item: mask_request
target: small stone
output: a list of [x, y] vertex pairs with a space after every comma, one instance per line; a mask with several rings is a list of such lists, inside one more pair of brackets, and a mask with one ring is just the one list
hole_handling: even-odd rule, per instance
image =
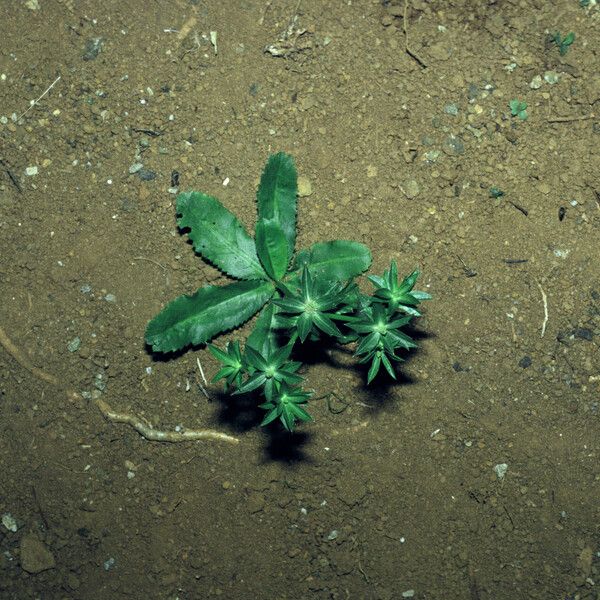
[[586, 328], [578, 328], [573, 331], [574, 338], [590, 341], [593, 341], [594, 333], [592, 329]]
[[111, 293], [109, 293], [104, 296], [105, 301], [112, 303], [116, 303], [117, 300], [115, 295]]
[[102, 38], [94, 38], [87, 40], [84, 50], [83, 60], [88, 61], [93, 60], [97, 57], [101, 50], [103, 45], [103, 41]]
[[525, 356], [519, 361], [518, 366], [524, 369], [525, 369], [532, 365], [532, 360], [530, 356]]
[[132, 174], [138, 173], [143, 167], [143, 164], [139, 162], [132, 164], [129, 168], [129, 173]]
[[326, 539], [329, 541], [332, 541], [338, 538], [339, 533], [338, 531], [334, 529], [328, 534]]
[[432, 164], [436, 163], [441, 153], [441, 151], [437, 150], [430, 150], [424, 154], [424, 158], [427, 163]]
[[300, 176], [298, 179], [298, 197], [309, 197], [312, 193], [312, 185], [308, 177], [304, 176]]
[[508, 469], [508, 465], [505, 463], [501, 463], [494, 466], [494, 471], [496, 474], [498, 479], [501, 480], [503, 479]]
[[16, 519], [9, 513], [2, 514], [2, 523], [5, 528], [13, 533], [17, 531], [18, 527]]
[[412, 589], [410, 589], [403, 592], [402, 593], [402, 597], [405, 598], [413, 598], [415, 595], [415, 591]]
[[22, 569], [31, 574], [35, 574], [47, 570], [54, 568], [56, 563], [52, 553], [34, 534], [28, 534], [22, 538], [20, 545], [20, 557]]
[[30, 166], [25, 169], [25, 174], [28, 176], [34, 176], [38, 174], [38, 167], [36, 166]]
[[544, 74], [544, 79], [547, 83], [551, 85], [555, 84], [559, 81], [560, 77], [558, 73], [554, 71], [546, 71]]
[[142, 168], [137, 171], [137, 174], [142, 181], [151, 181], [155, 179], [157, 175], [154, 171], [148, 169]]
[[67, 347], [68, 351], [72, 353], [77, 351], [80, 348], [81, 344], [81, 340], [79, 337], [75, 337], [74, 339], [69, 342], [68, 341]]
[[550, 186], [547, 183], [543, 182], [544, 183], [540, 183], [537, 187], [539, 192], [545, 195], [549, 194], [551, 190]]
[[459, 114], [459, 110], [458, 106], [454, 103], [449, 103], [444, 106], [444, 112], [447, 114], [455, 116]]
[[536, 75], [531, 81], [529, 85], [531, 89], [539, 89], [542, 85], [543, 81], [541, 75]]
[[416, 198], [420, 192], [420, 188], [416, 180], [408, 180], [403, 184], [401, 188], [407, 198], [412, 199]]
[[451, 133], [444, 141], [442, 149], [446, 154], [454, 156], [461, 155], [465, 153], [464, 143], [461, 138]]

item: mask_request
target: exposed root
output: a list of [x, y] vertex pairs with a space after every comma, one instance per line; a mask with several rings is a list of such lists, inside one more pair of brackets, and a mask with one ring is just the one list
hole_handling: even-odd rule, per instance
[[53, 385], [60, 386], [58, 378], [34, 366], [20, 349], [14, 345], [1, 326], [0, 327], [0, 343], [5, 349], [20, 365], [31, 373], [36, 377]]
[[[239, 443], [239, 439], [217, 431], [209, 430], [162, 431], [153, 428], [134, 415], [115, 412], [104, 400], [98, 399], [94, 402], [105, 417], [114, 422], [128, 424], [141, 434], [146, 440], [165, 442], [177, 442], [201, 440], [206, 439], [224, 441], [235, 444]], [[0, 325], [0, 343], [9, 354], [24, 368], [37, 378], [57, 387], [62, 387], [58, 378], [34, 366], [27, 357], [10, 339]], [[67, 389], [66, 392], [70, 400], [81, 398], [77, 392]]]
[[204, 439], [209, 439], [229, 442], [235, 444], [239, 443], [239, 439], [217, 431], [211, 430], [197, 430], [167, 431], [157, 430], [134, 415], [127, 413], [120, 413], [113, 411], [111, 407], [103, 400], [97, 399], [95, 403], [106, 418], [114, 422], [128, 424], [132, 427], [145, 438], [150, 441], [171, 442], [175, 442], [192, 441]]

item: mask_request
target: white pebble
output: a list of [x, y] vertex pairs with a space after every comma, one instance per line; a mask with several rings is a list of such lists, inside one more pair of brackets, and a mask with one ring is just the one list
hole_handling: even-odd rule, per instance
[[16, 520], [10, 513], [5, 513], [2, 517], [2, 523], [6, 529], [12, 532], [17, 532], [18, 526]]
[[494, 470], [499, 480], [503, 479], [508, 469], [508, 465], [505, 463], [501, 463], [494, 466]]

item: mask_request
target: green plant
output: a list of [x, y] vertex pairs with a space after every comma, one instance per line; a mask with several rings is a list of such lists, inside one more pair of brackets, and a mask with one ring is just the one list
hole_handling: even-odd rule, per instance
[[213, 381], [224, 380], [226, 390], [239, 394], [260, 391], [266, 401], [258, 405], [266, 411], [263, 426], [279, 418], [286, 430], [292, 431], [297, 421], [307, 421], [311, 418], [305, 407], [312, 393], [302, 390], [303, 379], [298, 373], [301, 363], [290, 359], [295, 345], [307, 340], [356, 345], [355, 353], [361, 363], [369, 363], [368, 384], [382, 367], [395, 379], [393, 363], [401, 360], [396, 351], [415, 347], [415, 342], [400, 329], [420, 314], [416, 307], [430, 295], [413, 289], [420, 272], [416, 271], [399, 281], [395, 261], [382, 277], [369, 276], [375, 289], [372, 295], [361, 293], [354, 279], [369, 268], [372, 259], [369, 249], [361, 243], [342, 240], [315, 243], [309, 248], [295, 253], [297, 177], [293, 159], [282, 152], [269, 157], [260, 181], [257, 195], [258, 215], [254, 239], [250, 236], [235, 216], [213, 197], [195, 191], [179, 194], [176, 203], [179, 228], [187, 231], [197, 253], [236, 281], [224, 286], [204, 286], [193, 294], [177, 297], [147, 324], [145, 339], [154, 352], [165, 353], [177, 351], [191, 345], [205, 344], [220, 333], [236, 328], [261, 311], [243, 349], [238, 341], [228, 342], [224, 350], [209, 344], [209, 350], [222, 366]]
[[512, 99], [509, 103], [512, 117], [516, 116], [523, 121], [528, 119], [527, 107], [527, 103], [523, 101], [516, 99]]
[[569, 48], [575, 40], [575, 32], [570, 32], [563, 38], [561, 38], [560, 32], [556, 32], [555, 34], [551, 36], [551, 41], [555, 43], [558, 46], [560, 55], [563, 56], [568, 52]]
[[490, 198], [498, 199], [499, 198], [505, 195], [505, 192], [499, 188], [495, 186], [492, 186], [489, 190], [489, 194]]

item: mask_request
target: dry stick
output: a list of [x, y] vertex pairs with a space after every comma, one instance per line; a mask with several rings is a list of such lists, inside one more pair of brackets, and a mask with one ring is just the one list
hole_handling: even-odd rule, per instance
[[[208, 385], [203, 369], [200, 362], [199, 358], [197, 356], [196, 360], [200, 373], [205, 385]], [[201, 383], [198, 382], [198, 386], [209, 401], [211, 400], [209, 395], [208, 393]]]
[[596, 114], [592, 113], [593, 114], [578, 116], [551, 117], [547, 118], [547, 122], [552, 123], [563, 123], [570, 122], [587, 120], [591, 119], [596, 118]]
[[133, 257], [132, 260], [139, 261], [147, 261], [154, 264], [159, 267], [164, 271], [167, 271], [166, 267], [157, 261], [151, 258], [148, 258], [143, 256], [139, 256], [137, 257]]
[[544, 309], [544, 319], [542, 324], [541, 337], [544, 337], [545, 331], [549, 316], [548, 315], [548, 308], [547, 297], [540, 283], [536, 280], [537, 285], [540, 290], [542, 297]]
[[403, 26], [403, 30], [405, 37], [405, 50], [407, 54], [421, 66], [421, 68], [426, 69], [427, 65], [419, 56], [410, 49], [408, 39], [408, 10], [409, 0], [405, 0], [404, 7]]
[[33, 107], [37, 105], [40, 100], [48, 93], [61, 78], [60, 74], [49, 87], [35, 100], [31, 102], [29, 108], [22, 113], [18, 118], [17, 121], [18, 121], [30, 111]]
[[[172, 442], [178, 442], [208, 439], [223, 441], [235, 444], [239, 443], [239, 439], [217, 431], [209, 430], [162, 431], [153, 428], [134, 415], [126, 413], [117, 413], [103, 400], [97, 399], [95, 403], [104, 416], [114, 422], [129, 424], [145, 438], [151, 441]], [[0, 343], [11, 356], [24, 368], [37, 378], [58, 387], [62, 387], [58, 378], [34, 366], [25, 355], [10, 339], [0, 325]], [[78, 399], [80, 395], [70, 389], [66, 391], [70, 399]]]

